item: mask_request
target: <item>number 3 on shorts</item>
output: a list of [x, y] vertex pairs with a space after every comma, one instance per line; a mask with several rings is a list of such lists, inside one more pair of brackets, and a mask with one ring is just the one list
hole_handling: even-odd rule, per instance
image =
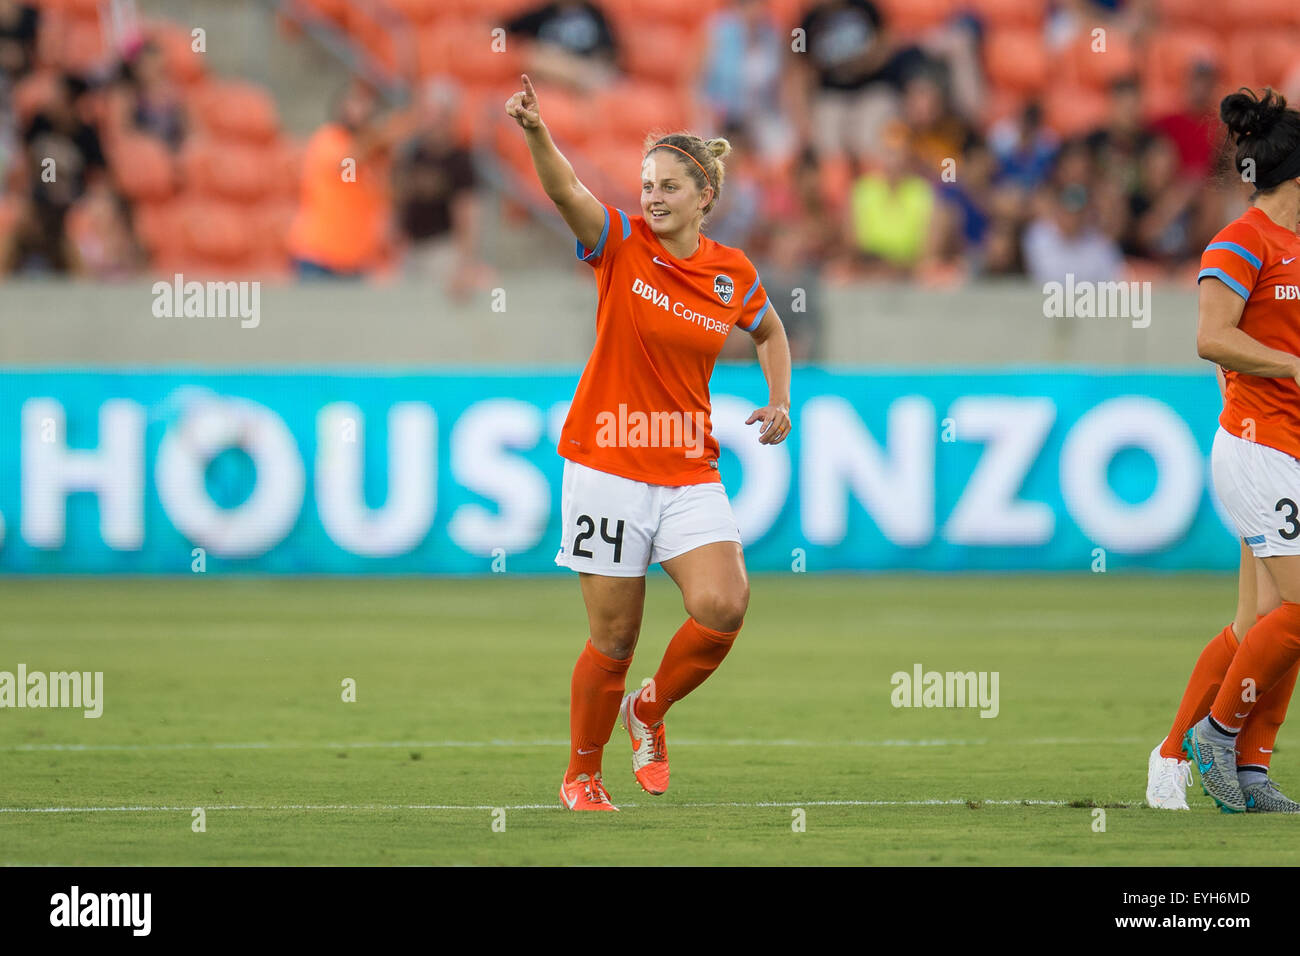
[[1288, 527], [1278, 529], [1278, 534], [1285, 540], [1294, 540], [1300, 533], [1300, 520], [1297, 520], [1298, 508], [1296, 502], [1289, 498], [1281, 498], [1275, 506], [1275, 511], [1282, 512], [1285, 506], [1290, 511], [1284, 516]]
[[[576, 535], [573, 544], [572, 553], [578, 557], [593, 558], [593, 552], [582, 547], [582, 543], [593, 536], [595, 532], [595, 521], [591, 516], [584, 514], [578, 516], [577, 521], [578, 526], [583, 529]], [[600, 517], [600, 536], [606, 542], [613, 545], [613, 563], [621, 563], [624, 527], [624, 519], [618, 519], [613, 536], [610, 536], [608, 529], [609, 519], [605, 517]]]

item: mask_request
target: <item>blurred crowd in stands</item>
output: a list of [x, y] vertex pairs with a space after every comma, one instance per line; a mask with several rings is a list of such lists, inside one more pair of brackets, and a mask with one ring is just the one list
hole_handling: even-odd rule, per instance
[[[229, 262], [301, 277], [407, 273], [435, 279], [459, 296], [491, 284], [501, 263], [482, 244], [487, 185], [503, 190], [513, 215], [528, 207], [526, 155], [500, 110], [520, 67], [531, 73], [541, 98], [542, 115], [589, 185], [634, 208], [639, 166], [623, 152], [607, 163], [598, 147], [607, 122], [643, 135], [657, 89], [685, 95], [672, 120], [733, 142], [722, 197], [704, 231], [749, 252], [772, 287], [806, 291], [807, 326], [795, 352], [815, 352], [817, 302], [823, 283], [884, 277], [943, 287], [982, 277], [1189, 280], [1204, 243], [1241, 208], [1248, 194], [1224, 167], [1217, 101], [1237, 85], [1270, 83], [1300, 102], [1300, 3], [1262, 0], [1250, 35], [1213, 35], [1212, 19], [1186, 24], [1212, 6], [1175, 0], [664, 0], [632, 9], [627, 0], [484, 0], [505, 36], [459, 37], [436, 0], [372, 0], [432, 30], [432, 60], [409, 78], [408, 105], [393, 110], [370, 84], [355, 81], [336, 97], [329, 120], [304, 143], [281, 147], [296, 178], [279, 216], [257, 220], [258, 228], [283, 234], [273, 249], [234, 246]], [[115, 170], [105, 127], [183, 156], [200, 122], [170, 50], [146, 31], [113, 45], [83, 73], [40, 63], [44, 5], [0, 0], [0, 271], [116, 277], [167, 264], [167, 242], [147, 241], [161, 226], [165, 196], [129, 188], [130, 170]], [[487, 83], [480, 66], [457, 73], [450, 50], [491, 42], [509, 44], [516, 57]], [[295, 0], [307, 13], [357, 38], [353, 12], [332, 0]], [[628, 75], [665, 81], [625, 87], [638, 93], [602, 112], [595, 105]], [[689, 26], [673, 34], [638, 28], [649, 5]], [[37, 68], [47, 80], [31, 93]]]

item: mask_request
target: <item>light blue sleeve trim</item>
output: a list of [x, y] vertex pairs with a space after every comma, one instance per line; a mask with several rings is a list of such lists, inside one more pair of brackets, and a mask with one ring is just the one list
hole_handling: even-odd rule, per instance
[[630, 235], [630, 222], [628, 217], [624, 211], [620, 209], [617, 210], [622, 222], [622, 236], [625, 241]]
[[1198, 284], [1201, 279], [1208, 277], [1218, 278], [1226, 285], [1245, 300], [1249, 300], [1250, 293], [1248, 289], [1238, 281], [1227, 274], [1224, 270], [1216, 268], [1208, 268], [1201, 271], [1198, 275]]
[[757, 313], [751, 325], [747, 326], [739, 325], [744, 331], [749, 332], [755, 331], [761, 322], [762, 318], [766, 312], [771, 306], [770, 298]]
[[1235, 253], [1257, 269], [1261, 268], [1262, 262], [1259, 258], [1244, 247], [1237, 243], [1223, 241], [1209, 244], [1206, 248], [1206, 251], [1221, 249]]
[[747, 304], [759, 287], [761, 282], [760, 278], [756, 275], [755, 281], [742, 300], [742, 308]]
[[608, 208], [604, 208], [605, 216], [603, 229], [597, 244], [591, 251], [584, 255], [584, 247], [580, 240], [575, 239], [576, 251], [576, 257], [581, 261], [587, 262], [600, 255], [603, 250], [608, 235], [610, 220]]

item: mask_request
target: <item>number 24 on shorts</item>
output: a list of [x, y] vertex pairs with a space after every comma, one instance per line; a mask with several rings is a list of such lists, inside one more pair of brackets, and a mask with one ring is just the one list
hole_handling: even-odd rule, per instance
[[[593, 552], [582, 547], [582, 543], [593, 536], [595, 532], [595, 521], [591, 516], [584, 514], [578, 516], [576, 524], [581, 528], [586, 528], [576, 535], [573, 545], [573, 554], [578, 557], [593, 558]], [[606, 542], [614, 546], [613, 557], [614, 563], [620, 563], [623, 540], [624, 526], [624, 519], [618, 519], [613, 536], [609, 534], [608, 528], [609, 518], [600, 517], [600, 536]]]

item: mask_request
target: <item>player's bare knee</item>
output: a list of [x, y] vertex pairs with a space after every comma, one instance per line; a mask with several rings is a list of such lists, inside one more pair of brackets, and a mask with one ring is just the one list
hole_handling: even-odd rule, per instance
[[713, 630], [728, 632], [738, 630], [742, 624], [748, 605], [748, 586], [736, 589], [707, 591], [693, 596], [687, 603], [687, 612], [700, 624]]
[[639, 624], [625, 623], [605, 626], [592, 632], [591, 638], [593, 646], [605, 656], [618, 660], [625, 660], [632, 656], [639, 636]]

